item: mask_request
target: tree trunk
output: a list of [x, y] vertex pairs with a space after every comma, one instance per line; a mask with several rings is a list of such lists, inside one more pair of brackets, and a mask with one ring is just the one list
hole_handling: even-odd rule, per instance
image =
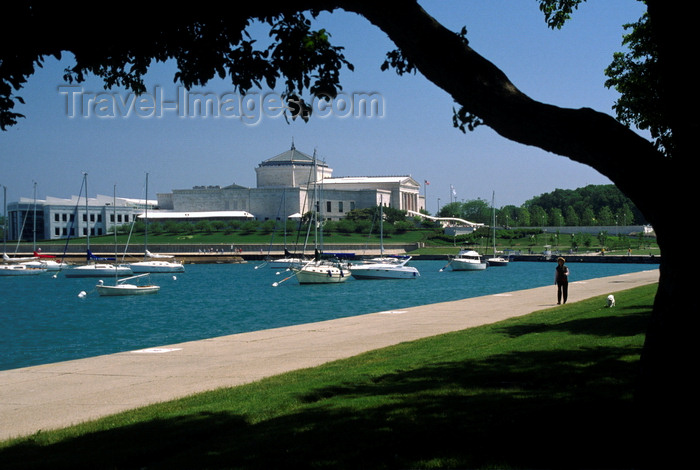
[[[691, 412], [695, 388], [690, 386], [692, 355], [688, 353], [695, 331], [689, 323], [699, 311], [697, 297], [693, 296], [684, 258], [684, 241], [678, 229], [680, 222], [676, 208], [688, 200], [689, 192], [684, 185], [673, 184], [693, 174], [688, 167], [687, 138], [672, 159], [655, 150], [652, 144], [607, 115], [588, 109], [564, 109], [534, 101], [519, 91], [499, 69], [473, 51], [463, 39], [446, 29], [414, 3], [386, 11], [378, 3], [344, 2], [346, 8], [361, 14], [388, 34], [404, 55], [427, 78], [450, 94], [455, 101], [505, 138], [527, 145], [531, 145], [590, 166], [609, 178], [633, 201], [655, 228], [662, 254], [659, 285], [643, 350], [638, 397], [645, 423], [640, 450], [650, 469], [661, 463], [667, 468], [669, 463], [689, 454], [688, 439], [684, 439], [687, 427], [679, 427], [679, 418]], [[680, 83], [674, 83], [675, 91], [684, 89]]]

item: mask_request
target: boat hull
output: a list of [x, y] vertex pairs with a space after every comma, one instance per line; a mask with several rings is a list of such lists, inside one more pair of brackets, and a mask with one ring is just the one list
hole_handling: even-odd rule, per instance
[[128, 267], [98, 264], [96, 265], [87, 265], [74, 267], [66, 271], [65, 276], [70, 278], [87, 277], [103, 277], [124, 276], [128, 276], [132, 275], [132, 271]]
[[488, 266], [507, 266], [509, 263], [509, 261], [503, 258], [491, 258], [486, 260]]
[[282, 259], [278, 259], [270, 261], [270, 268], [275, 269], [284, 269], [298, 267], [302, 266], [306, 260], [299, 258], [284, 258]]
[[160, 286], [143, 286], [127, 285], [121, 284], [123, 285], [112, 286], [98, 285], [96, 288], [99, 295], [104, 296], [117, 296], [140, 295], [154, 294], [160, 291]]
[[417, 269], [411, 267], [401, 266], [403, 267], [387, 266], [359, 266], [351, 268], [350, 269], [352, 277], [359, 279], [414, 279], [420, 276], [420, 274]]
[[0, 276], [16, 276], [39, 275], [48, 271], [44, 268], [38, 268], [30, 267], [19, 265], [9, 265], [5, 266], [0, 266]]
[[485, 262], [477, 262], [457, 260], [453, 260], [451, 264], [451, 269], [455, 271], [478, 271], [486, 269], [487, 265]]
[[23, 264], [29, 267], [38, 268], [44, 268], [48, 271], [59, 271], [70, 266], [66, 263], [62, 262], [50, 261], [46, 261], [42, 260], [40, 261], [35, 261], [24, 263]]
[[297, 279], [300, 284], [317, 284], [340, 283], [347, 281], [350, 277], [350, 273], [348, 270], [339, 268], [335, 266], [319, 265], [307, 265], [294, 271]]
[[184, 265], [180, 263], [161, 261], [146, 261], [142, 262], [130, 263], [128, 266], [134, 274], [141, 273], [181, 273], [185, 271]]

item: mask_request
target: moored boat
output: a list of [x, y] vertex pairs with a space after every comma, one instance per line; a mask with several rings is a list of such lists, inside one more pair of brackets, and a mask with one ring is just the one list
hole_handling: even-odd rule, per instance
[[105, 285], [103, 280], [99, 280], [96, 289], [99, 295], [104, 296], [116, 296], [139, 295], [153, 294], [159, 292], [161, 286], [155, 285], [140, 285], [124, 282], [130, 280], [135, 279], [149, 274], [140, 274], [142, 275], [133, 276], [115, 281], [115, 285]]
[[15, 276], [32, 275], [36, 275], [41, 274], [47, 272], [46, 268], [38, 267], [27, 266], [22, 264], [10, 264], [6, 265], [0, 265], [0, 276]]
[[455, 271], [477, 271], [486, 269], [487, 264], [476, 251], [464, 249], [466, 250], [460, 250], [456, 257], [451, 260], [450, 263], [451, 269]]
[[414, 267], [405, 265], [411, 258], [410, 256], [404, 259], [390, 258], [384, 258], [377, 261], [364, 264], [352, 265], [349, 267], [352, 277], [358, 279], [414, 279], [420, 276], [419, 271]]
[[347, 281], [350, 276], [350, 272], [347, 268], [343, 268], [342, 264], [321, 260], [317, 261], [309, 261], [299, 267], [292, 267], [299, 284], [316, 284], [339, 283]]

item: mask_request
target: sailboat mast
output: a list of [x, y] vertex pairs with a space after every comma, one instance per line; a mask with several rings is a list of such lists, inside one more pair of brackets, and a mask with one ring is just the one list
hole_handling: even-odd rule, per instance
[[83, 172], [84, 178], [85, 193], [86, 203], [85, 202], [86, 209], [86, 238], [87, 250], [90, 250], [90, 230], [88, 200], [87, 174], [87, 172]]
[[148, 189], [148, 173], [146, 173], [145, 199], [145, 226], [144, 249], [144, 256], [146, 256], [148, 245]]
[[117, 227], [116, 222], [117, 221], [116, 214], [116, 184], [114, 184], [113, 191], [113, 217], [114, 225], [113, 223], [114, 239], [115, 260], [114, 264], [115, 280], [115, 286], [118, 278], [117, 260], [118, 256], [117, 231]]
[[37, 184], [38, 183], [34, 182], [34, 191], [33, 198], [34, 196], [33, 217], [33, 251], [36, 252], [36, 206], [37, 202], [36, 197], [36, 188]]
[[383, 235], [383, 196], [384, 195], [380, 196], [380, 254], [382, 258], [384, 256]]
[[6, 191], [6, 186], [3, 185], [3, 192], [4, 196], [3, 201], [4, 201], [3, 222], [3, 254], [7, 253], [6, 252], [7, 227], [7, 214]]

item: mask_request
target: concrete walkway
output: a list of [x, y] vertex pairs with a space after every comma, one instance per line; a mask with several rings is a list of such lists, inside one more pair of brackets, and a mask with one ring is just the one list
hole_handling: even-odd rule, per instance
[[[310, 367], [398, 343], [495, 322], [555, 306], [556, 290], [554, 286], [537, 288], [403, 309], [398, 299], [394, 310], [340, 319], [202, 340], [0, 372], [0, 440], [31, 434], [38, 431], [64, 427], [145, 405], [177, 398], [203, 391], [244, 384], [287, 371]], [[570, 283], [569, 303], [588, 298], [657, 282], [659, 277], [657, 270]]]

